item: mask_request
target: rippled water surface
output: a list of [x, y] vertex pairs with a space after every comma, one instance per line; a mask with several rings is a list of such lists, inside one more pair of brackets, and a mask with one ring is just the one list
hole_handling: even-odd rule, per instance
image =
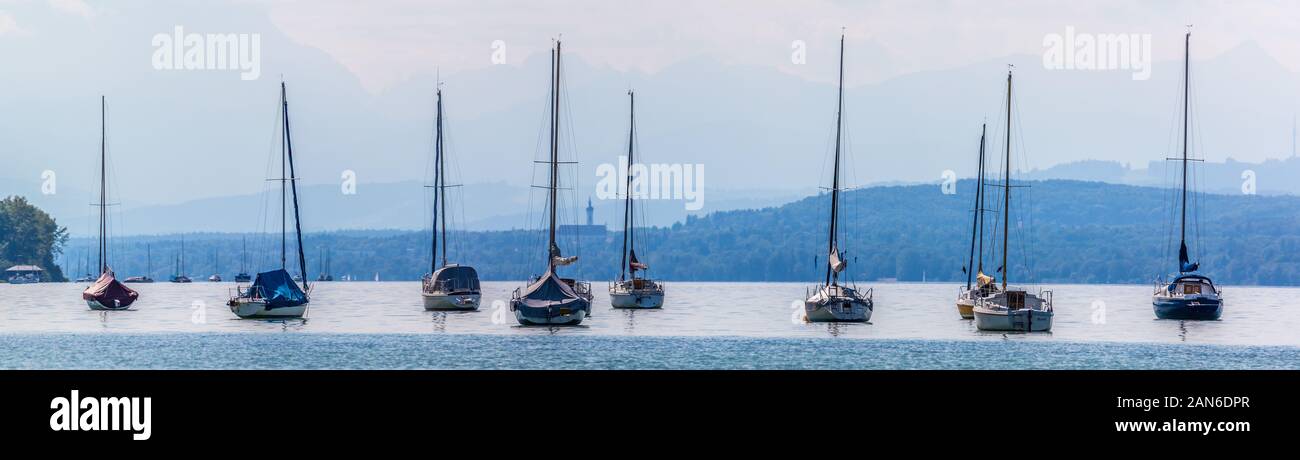
[[[668, 283], [665, 309], [654, 311], [621, 311], [610, 308], [604, 285], [597, 285], [593, 317], [578, 327], [556, 328], [518, 327], [504, 305], [519, 282], [484, 282], [484, 307], [476, 313], [435, 313], [422, 310], [418, 282], [339, 282], [315, 284], [308, 319], [285, 321], [240, 320], [224, 304], [233, 283], [135, 284], [142, 297], [128, 312], [93, 312], [80, 299], [81, 284], [0, 285], [0, 340], [9, 344], [0, 355], [0, 367], [432, 367], [436, 368], [623, 367], [745, 368], [750, 367], [883, 367], [887, 368], [1044, 367], [1296, 367], [1300, 340], [1300, 288], [1227, 287], [1225, 312], [1222, 321], [1186, 322], [1153, 319], [1148, 286], [1053, 285], [1057, 313], [1052, 333], [1010, 334], [981, 332], [957, 316], [953, 302], [959, 288], [954, 284], [874, 284], [876, 309], [870, 324], [806, 324], [796, 320], [796, 304], [805, 296], [805, 285], [778, 283]], [[173, 347], [227, 347], [229, 356], [249, 353], [240, 360], [193, 363]], [[590, 349], [593, 362], [545, 359], [572, 348]], [[893, 356], [876, 360], [822, 353], [818, 349]], [[431, 354], [422, 347], [472, 347], [473, 353]], [[281, 347], [271, 354], [253, 345], [261, 343]], [[343, 355], [364, 357], [363, 363], [337, 359]], [[1036, 356], [1006, 357], [1012, 349]]]

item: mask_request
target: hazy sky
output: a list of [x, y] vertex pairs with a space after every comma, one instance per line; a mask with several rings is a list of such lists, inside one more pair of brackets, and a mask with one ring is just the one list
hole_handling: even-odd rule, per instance
[[[1006, 61], [1023, 67], [1026, 137], [1039, 167], [1083, 159], [1117, 160], [1140, 165], [1163, 156], [1177, 84], [1184, 24], [1194, 24], [1193, 63], [1222, 58], [1220, 65], [1205, 68], [1201, 110], [1208, 160], [1276, 158], [1287, 147], [1300, 81], [1300, 2], [1290, 1], [763, 1], [648, 1], [187, 0], [173, 1], [0, 0], [0, 153], [8, 167], [0, 175], [30, 189], [47, 169], [58, 172], [63, 187], [91, 189], [99, 134], [98, 95], [109, 96], [110, 141], [119, 189], [126, 203], [169, 203], [262, 190], [272, 152], [278, 80], [288, 79], [306, 182], [333, 184], [344, 170], [355, 171], [361, 183], [422, 180], [431, 133], [433, 74], [447, 82], [452, 135], [466, 182], [527, 182], [544, 109], [546, 53], [553, 37], [563, 34], [571, 70], [567, 88], [587, 188], [596, 182], [589, 171], [616, 156], [626, 132], [624, 89], [635, 85], [644, 99], [640, 144], [651, 159], [708, 165], [709, 188], [805, 189], [818, 184], [833, 111], [836, 43], [841, 26], [846, 28], [849, 119], [860, 182], [937, 180], [945, 168], [969, 175], [968, 155], [981, 121], [996, 116]], [[1083, 34], [1151, 34], [1153, 70], [1150, 82], [1133, 82], [1126, 71], [1044, 73], [1041, 62], [1047, 34], [1064, 34], [1068, 26]], [[196, 33], [260, 34], [261, 78], [242, 82], [236, 72], [155, 70], [151, 38], [177, 28]], [[791, 62], [795, 42], [806, 44], [806, 65]], [[492, 64], [496, 42], [504, 43], [505, 65]]]
[[[705, 57], [730, 63], [774, 67], [804, 78], [827, 81], [834, 77], [814, 67], [793, 65], [789, 58], [793, 40], [812, 40], [845, 26], [852, 47], [872, 50], [877, 59], [855, 61], [856, 67], [848, 72], [850, 84], [870, 83], [912, 72], [951, 68], [1012, 54], [1041, 52], [1043, 35], [1063, 32], [1067, 25], [1088, 33], [1136, 33], [1162, 36], [1183, 31], [1183, 24], [1195, 24], [1198, 55], [1211, 56], [1247, 41], [1256, 41], [1284, 66], [1300, 72], [1300, 3], [1289, 1], [1018, 1], [980, 0], [958, 1], [828, 1], [748, 0], [726, 1], [569, 1], [535, 2], [491, 0], [447, 1], [404, 0], [371, 2], [346, 0], [266, 1], [272, 22], [294, 40], [324, 50], [356, 74], [369, 90], [378, 90], [419, 72], [430, 73], [438, 65], [451, 72], [490, 65], [490, 43], [502, 39], [515, 60], [547, 50], [547, 42], [536, 39], [566, 32], [585, 44], [574, 52], [596, 65], [653, 72], [686, 59]], [[1174, 59], [1180, 50], [1175, 47], [1157, 48], [1157, 60]], [[809, 59], [833, 59], [835, 55], [813, 52]]]

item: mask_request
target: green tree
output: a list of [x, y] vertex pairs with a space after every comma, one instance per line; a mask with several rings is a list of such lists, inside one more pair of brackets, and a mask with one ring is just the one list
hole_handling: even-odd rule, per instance
[[53, 218], [43, 211], [29, 203], [24, 197], [12, 196], [0, 201], [0, 270], [10, 266], [22, 264], [39, 266], [45, 270], [47, 279], [54, 281], [66, 281], [60, 267], [55, 263], [68, 239], [66, 227], [60, 227]]

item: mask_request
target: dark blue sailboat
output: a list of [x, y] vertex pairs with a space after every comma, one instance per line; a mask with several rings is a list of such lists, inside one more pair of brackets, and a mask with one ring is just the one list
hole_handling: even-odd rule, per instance
[[282, 164], [280, 181], [281, 227], [280, 268], [259, 273], [249, 287], [236, 286], [235, 295], [226, 303], [239, 318], [300, 318], [305, 315], [310, 299], [310, 286], [304, 281], [300, 287], [294, 276], [288, 272], [287, 209], [286, 201], [291, 194], [295, 227], [297, 262], [301, 279], [305, 280], [307, 272], [303, 249], [299, 205], [294, 167], [291, 133], [288, 113], [287, 92], [285, 84], [281, 82], [282, 131], [281, 154]]
[[577, 262], [578, 256], [563, 256], [560, 248], [556, 241], [559, 169], [560, 162], [558, 157], [560, 134], [561, 42], [557, 40], [552, 55], [552, 89], [550, 135], [550, 149], [548, 161], [542, 162], [548, 164], [549, 176], [548, 191], [549, 233], [547, 252], [547, 268], [544, 274], [533, 279], [529, 285], [515, 290], [510, 301], [510, 308], [520, 325], [577, 325], [591, 315], [591, 303], [593, 298], [589, 283], [562, 277], [557, 273], [558, 268]]
[[1187, 230], [1188, 164], [1189, 160], [1188, 151], [1190, 67], [1189, 63], [1190, 31], [1185, 35], [1185, 55], [1183, 104], [1182, 157], [1178, 159], [1182, 162], [1180, 237], [1178, 261], [1178, 275], [1170, 282], [1157, 282], [1153, 299], [1153, 306], [1156, 317], [1162, 319], [1195, 320], [1216, 320], [1221, 317], [1223, 306], [1221, 293], [1209, 277], [1198, 273], [1200, 268], [1199, 263], [1191, 261], [1187, 242]]

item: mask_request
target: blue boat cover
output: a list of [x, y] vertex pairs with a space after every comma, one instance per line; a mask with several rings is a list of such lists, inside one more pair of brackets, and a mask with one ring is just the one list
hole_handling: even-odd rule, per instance
[[523, 306], [542, 309], [552, 307], [565, 307], [582, 300], [580, 296], [552, 270], [548, 269], [546, 273], [531, 285], [527, 287], [520, 302]]
[[290, 307], [306, 304], [308, 300], [306, 293], [294, 282], [292, 277], [284, 268], [271, 271], [258, 273], [252, 285], [249, 289], [252, 297], [265, 299], [267, 303], [267, 309]]

